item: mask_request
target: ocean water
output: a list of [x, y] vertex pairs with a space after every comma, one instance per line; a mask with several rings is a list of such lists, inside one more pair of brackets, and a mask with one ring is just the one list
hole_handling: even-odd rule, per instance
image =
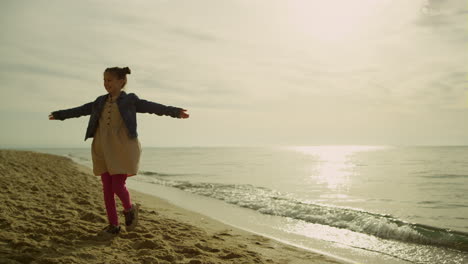
[[[334, 146], [237, 147], [143, 148], [139, 174], [127, 180], [128, 186], [166, 199], [175, 203], [211, 216], [225, 222], [281, 240], [361, 263], [468, 263], [468, 146], [360, 146], [338, 145]], [[92, 167], [90, 149], [29, 149], [36, 151], [66, 156], [84, 165]]]

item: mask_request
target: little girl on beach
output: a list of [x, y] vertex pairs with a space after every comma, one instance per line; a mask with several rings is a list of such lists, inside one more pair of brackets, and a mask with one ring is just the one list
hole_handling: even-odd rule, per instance
[[141, 99], [134, 93], [127, 94], [124, 88], [127, 82], [126, 74], [132, 73], [129, 68], [112, 67], [104, 70], [104, 84], [107, 94], [101, 95], [94, 101], [78, 107], [52, 112], [49, 116], [50, 120], [62, 120], [88, 115], [90, 116], [85, 138], [93, 137], [91, 149], [94, 175], [101, 177], [105, 205], [109, 224], [101, 231], [106, 234], [119, 234], [121, 229], [118, 219], [114, 193], [118, 196], [122, 203], [124, 211], [126, 230], [130, 231], [134, 229], [138, 221], [138, 215], [139, 203], [132, 204], [129, 192], [125, 184], [127, 177], [135, 176], [138, 172], [140, 157], [142, 150], [138, 138], [136, 113], [150, 113], [160, 115], [166, 115], [176, 118], [188, 118], [187, 110], [177, 107], [169, 106]]

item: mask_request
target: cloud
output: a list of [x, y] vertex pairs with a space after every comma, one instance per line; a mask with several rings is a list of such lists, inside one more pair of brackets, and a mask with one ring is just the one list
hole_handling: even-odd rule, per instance
[[216, 36], [212, 34], [204, 33], [199, 30], [193, 30], [186, 27], [172, 27], [167, 29], [169, 33], [173, 34], [177, 34], [191, 39], [193, 40], [210, 41], [219, 41], [220, 39]]
[[34, 74], [35, 75], [43, 75], [55, 77], [66, 78], [70, 79], [83, 80], [83, 76], [70, 71], [67, 71], [62, 68], [59, 69], [51, 66], [51, 64], [45, 64], [39, 65], [35, 64], [15, 63], [2, 63], [0, 66], [0, 70], [4, 75], [12, 74], [16, 74], [17, 76]]

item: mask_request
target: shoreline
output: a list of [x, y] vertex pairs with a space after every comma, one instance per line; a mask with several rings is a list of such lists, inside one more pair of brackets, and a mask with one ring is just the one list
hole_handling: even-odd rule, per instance
[[[3, 213], [0, 217], [0, 243], [5, 249], [0, 252], [0, 258], [11, 261], [6, 263], [19, 263], [34, 260], [38, 263], [87, 263], [91, 262], [122, 263], [179, 263], [198, 264], [207, 263], [243, 263], [247, 264], [260, 263], [283, 264], [326, 263], [347, 263], [336, 258], [301, 248], [220, 222], [207, 216], [177, 206], [162, 198], [140, 192], [130, 188], [132, 202], [141, 203], [140, 220], [136, 229], [131, 232], [124, 231], [113, 239], [104, 239], [96, 237], [96, 232], [107, 223], [99, 178], [93, 174], [91, 169], [67, 157], [32, 151], [1, 149], [0, 154], [1, 183], [7, 190], [0, 195], [5, 202], [0, 207]], [[116, 202], [120, 224], [123, 224], [122, 207], [120, 201], [116, 196]]]
[[288, 259], [286, 263], [316, 263], [303, 261], [311, 261], [316, 255], [338, 262], [316, 262], [319, 263], [341, 263], [343, 264], [354, 263], [346, 260], [341, 260], [337, 257], [331, 256], [325, 253], [315, 252], [305, 248], [301, 248], [295, 245], [259, 234], [253, 231], [248, 231], [217, 220], [205, 215], [178, 206], [165, 199], [152, 195], [143, 193], [137, 190], [127, 187], [131, 193], [132, 199], [136, 200], [150, 210], [155, 210], [163, 213], [166, 217], [201, 228], [208, 232], [212, 236], [216, 236], [216, 234], [224, 234], [225, 238], [239, 244], [246, 243], [246, 237], [249, 242], [247, 246], [253, 251], [260, 252], [264, 255], [270, 258], [284, 258], [285, 254], [277, 251], [287, 250], [289, 252], [297, 252], [293, 255], [287, 254]]
[[[254, 251], [259, 252], [271, 258], [281, 258], [287, 255], [286, 263], [295, 264], [312, 263], [316, 263], [313, 258], [318, 256], [325, 259], [318, 263], [334, 263], [347, 264], [356, 263], [349, 260], [340, 259], [339, 257], [329, 255], [329, 254], [311, 250], [292, 245], [284, 241], [280, 241], [252, 231], [248, 231], [238, 227], [233, 226], [197, 212], [183, 208], [172, 203], [166, 199], [153, 195], [147, 194], [127, 186], [127, 189], [130, 191], [131, 199], [140, 203], [150, 210], [154, 210], [157, 212], [163, 212], [166, 217], [192, 225], [203, 229], [213, 236], [217, 236], [217, 234], [225, 234], [223, 238], [232, 240], [239, 244], [245, 243], [245, 237], [249, 238], [249, 248], [254, 248]], [[75, 162], [75, 166], [80, 169], [85, 173], [92, 174], [92, 169], [84, 165]], [[287, 250], [288, 254], [282, 253], [278, 254], [277, 250]], [[327, 257], [336, 262], [326, 262]]]

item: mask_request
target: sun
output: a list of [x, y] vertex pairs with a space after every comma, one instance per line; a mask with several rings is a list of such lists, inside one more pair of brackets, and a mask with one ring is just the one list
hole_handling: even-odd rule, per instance
[[322, 42], [326, 44], [330, 44], [347, 41], [354, 41], [371, 29], [373, 20], [378, 19], [378, 13], [381, 8], [379, 5], [380, 1], [367, 0], [353, 1], [346, 1], [330, 0], [324, 1], [302, 0], [295, 0], [288, 2], [287, 11], [291, 29], [296, 31], [313, 40]]

